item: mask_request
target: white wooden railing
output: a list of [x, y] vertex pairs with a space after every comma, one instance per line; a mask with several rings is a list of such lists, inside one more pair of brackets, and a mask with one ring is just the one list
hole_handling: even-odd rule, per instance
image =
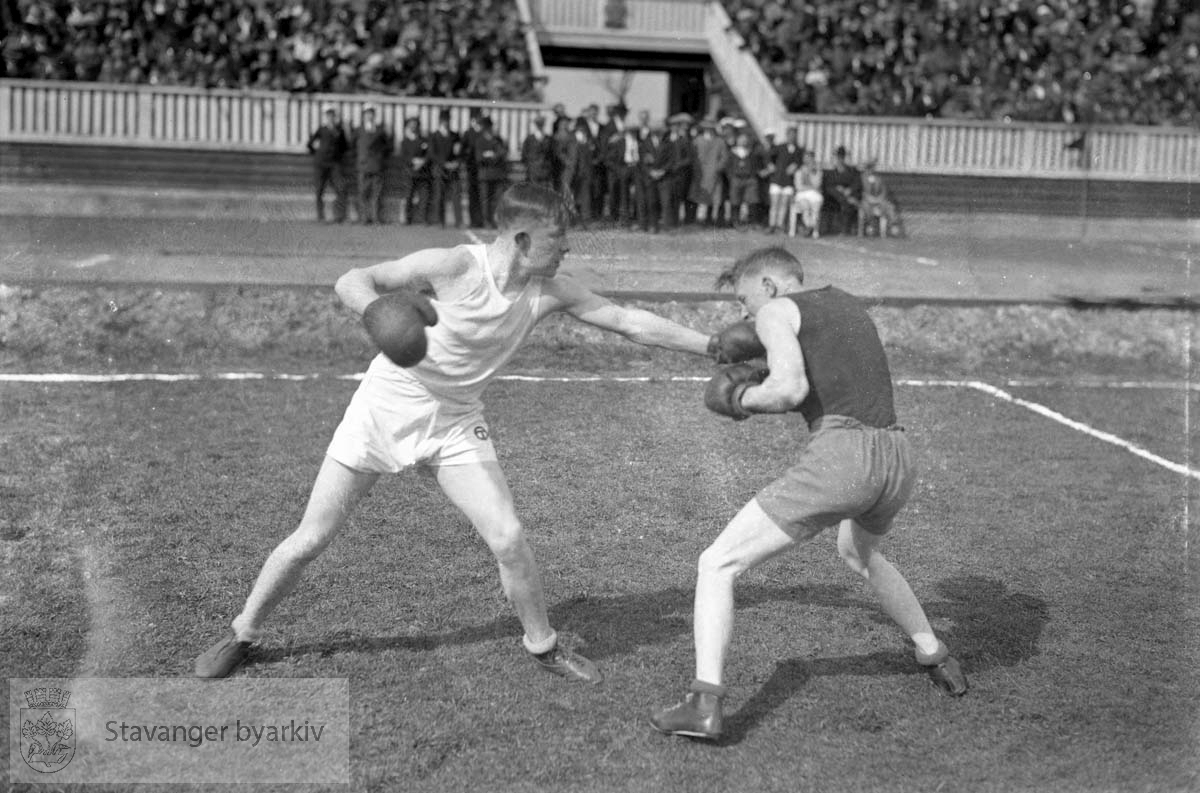
[[[377, 105], [384, 124], [399, 130], [405, 118], [417, 117], [425, 130], [434, 127], [439, 111], [450, 109], [453, 127], [465, 130], [471, 108], [486, 107], [515, 160], [534, 116], [546, 110], [539, 104], [351, 95], [324, 95], [64, 82], [0, 80], [0, 141], [143, 146], [254, 151], [299, 152], [328, 104], [338, 107], [346, 120], [356, 122], [366, 101]], [[893, 172], [1021, 177], [1076, 178], [1084, 174], [1097, 179], [1180, 182], [1200, 182], [1200, 134], [1191, 129], [1162, 127], [1092, 127], [1087, 134], [1086, 156], [1066, 146], [1082, 134], [1079, 128], [1061, 124], [1001, 123], [936, 119], [787, 115], [756, 64], [746, 62], [747, 54], [734, 47], [736, 55], [714, 45], [712, 55], [759, 132], [795, 123], [801, 143], [827, 158], [837, 145], [847, 146], [854, 162], [876, 157], [881, 170]]]
[[366, 103], [376, 106], [380, 120], [392, 130], [400, 130], [406, 118], [417, 117], [426, 131], [433, 128], [442, 109], [450, 110], [452, 128], [466, 130], [472, 108], [486, 108], [498, 133], [508, 144], [514, 159], [535, 115], [547, 111], [541, 104], [380, 96], [305, 94], [98, 83], [0, 80], [0, 141], [92, 144], [287, 152], [301, 151], [311, 132], [321, 123], [324, 107], [335, 106], [346, 121], [357, 124]]

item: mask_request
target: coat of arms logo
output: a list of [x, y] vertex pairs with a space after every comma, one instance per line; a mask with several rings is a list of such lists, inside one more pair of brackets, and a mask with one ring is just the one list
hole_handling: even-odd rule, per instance
[[66, 707], [72, 693], [68, 689], [48, 688], [34, 688], [24, 693], [30, 708], [20, 708], [21, 732], [21, 754], [26, 763], [35, 770], [44, 773], [53, 773], [65, 767], [73, 758], [76, 746], [75, 727], [75, 709]]

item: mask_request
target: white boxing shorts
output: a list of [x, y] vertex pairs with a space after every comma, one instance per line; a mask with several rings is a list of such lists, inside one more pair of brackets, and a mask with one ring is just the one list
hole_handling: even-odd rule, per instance
[[437, 466], [471, 464], [498, 460], [482, 410], [446, 405], [432, 396], [418, 383], [385, 378], [368, 372], [356, 391], [327, 449], [327, 456], [354, 470], [370, 473], [395, 473], [419, 463]]

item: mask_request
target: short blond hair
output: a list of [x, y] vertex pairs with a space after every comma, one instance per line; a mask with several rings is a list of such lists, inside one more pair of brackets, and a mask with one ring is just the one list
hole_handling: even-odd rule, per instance
[[754, 250], [737, 260], [728, 268], [720, 273], [716, 280], [716, 288], [735, 287], [742, 278], [755, 275], [768, 270], [795, 277], [802, 284], [805, 277], [801, 263], [791, 252], [780, 246], [770, 246]]
[[496, 207], [495, 218], [498, 227], [502, 230], [511, 229], [528, 223], [561, 225], [565, 226], [569, 224], [571, 213], [570, 207], [561, 195], [552, 189], [528, 182], [522, 182], [509, 187], [501, 196]]

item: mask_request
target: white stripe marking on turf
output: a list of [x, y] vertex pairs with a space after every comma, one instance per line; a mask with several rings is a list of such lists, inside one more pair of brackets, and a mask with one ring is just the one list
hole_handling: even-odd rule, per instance
[[91, 267], [111, 261], [113, 257], [108, 254], [101, 254], [74, 262], [70, 265], [76, 269], [82, 269]]
[[1121, 438], [1070, 418], [1041, 404], [1020, 398], [1000, 388], [978, 381], [967, 381], [966, 386], [1007, 402], [1023, 407], [1045, 417], [1049, 418], [1079, 432], [1122, 448], [1137, 456], [1147, 460], [1178, 474], [1200, 480], [1200, 472], [1187, 466], [1167, 460]]
[[[362, 374], [336, 375], [245, 372], [207, 373], [177, 373], [72, 374], [68, 373], [16, 374], [0, 373], [0, 382], [45, 384], [51, 383], [183, 382], [214, 381], [308, 381], [322, 379], [350, 381], [362, 380]], [[1124, 449], [1135, 455], [1179, 474], [1200, 480], [1200, 471], [1166, 459], [1121, 438], [1070, 418], [1041, 404], [1020, 398], [998, 387], [975, 380], [901, 379], [896, 381], [897, 386], [965, 388], [973, 389], [1032, 411], [1082, 433]], [[590, 383], [602, 382], [625, 383], [695, 383], [708, 381], [708, 376], [550, 376], [513, 374], [496, 376], [497, 380], [515, 382]], [[1151, 382], [1118, 382], [1111, 385], [1118, 388], [1177, 389], [1184, 387], [1194, 389], [1193, 384]], [[1008, 387], [1035, 385], [1045, 386], [1054, 385], [1049, 381], [1014, 381], [1007, 382]], [[1085, 385], [1089, 387], [1104, 387], [1102, 383], [1093, 382], [1081, 384], [1058, 382], [1060, 386]]]

